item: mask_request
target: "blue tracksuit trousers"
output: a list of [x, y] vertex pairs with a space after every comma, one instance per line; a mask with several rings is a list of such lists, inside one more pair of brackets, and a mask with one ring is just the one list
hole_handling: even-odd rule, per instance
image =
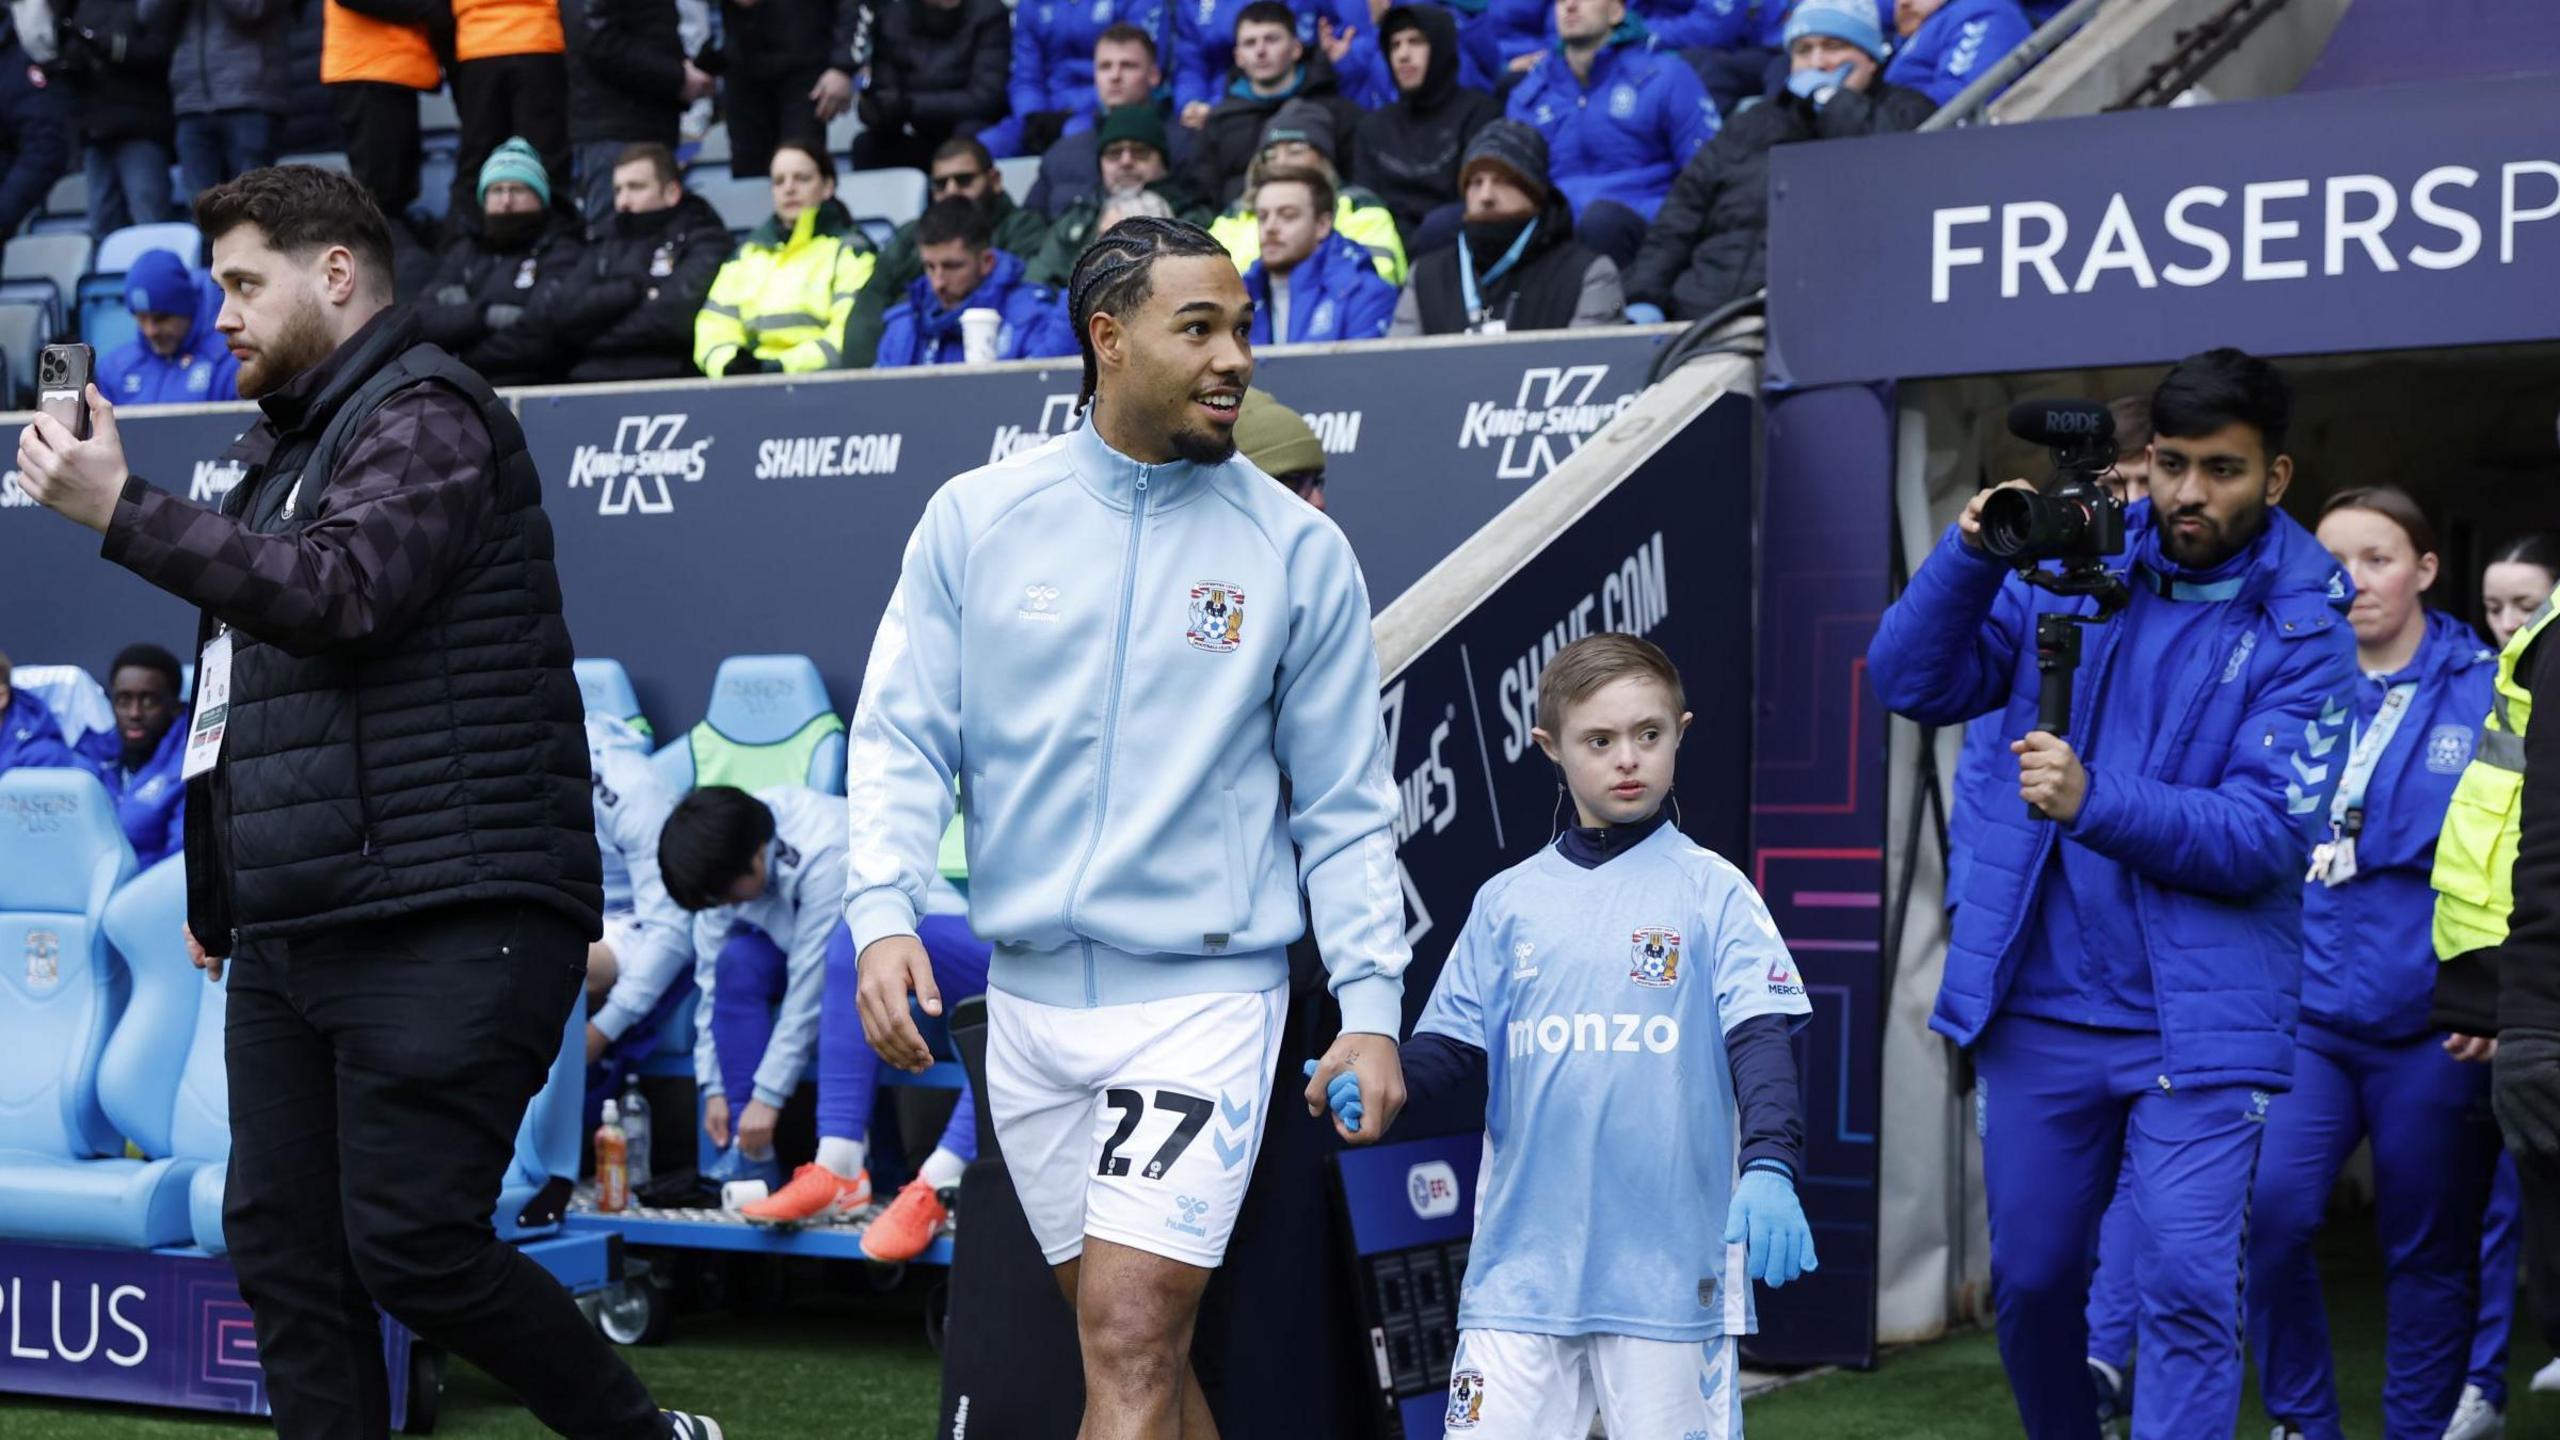
[[2088, 1378], [2086, 1308], [2102, 1216], [2123, 1174], [2134, 1221], [2134, 1272], [2140, 1306], [2133, 1440], [2190, 1440], [2233, 1433], [2241, 1401], [2242, 1264], [2251, 1179], [2269, 1097], [2243, 1086], [2163, 1087], [2160, 1037], [2152, 1032], [2102, 1030], [2012, 1013], [1995, 1018], [1977, 1047], [1977, 1122], [1983, 1141], [1999, 1344], [2026, 1433], [2038, 1440], [2096, 1440], [2096, 1398]]
[[[866, 1140], [882, 1062], [864, 1037], [857, 1004], [857, 957], [849, 930], [840, 926], [828, 943], [818, 1045], [816, 1131], [822, 1137]], [[926, 947], [946, 1016], [961, 999], [984, 993], [991, 947], [973, 934], [960, 916], [928, 915], [918, 923], [918, 937]], [[965, 1084], [939, 1143], [964, 1161], [977, 1158], [975, 1096]]]
[[2086, 1311], [2089, 1336], [2087, 1355], [2123, 1373], [2133, 1366], [2139, 1309], [2135, 1265], [2136, 1241], [2133, 1208], [2129, 1199], [2130, 1171], [2120, 1170], [2116, 1191], [2105, 1212], [2099, 1231], [2096, 1270]]
[[2432, 1034], [2390, 1044], [2355, 1039], [2307, 1020], [2300, 1026], [2294, 1090], [2275, 1102], [2253, 1197], [2250, 1230], [2249, 1338], [2269, 1416], [2302, 1429], [2309, 1440], [2343, 1440], [2323, 1298], [2313, 1244], [2338, 1172], [2358, 1143], [2370, 1136], [2374, 1157], [2377, 1221], [2385, 1257], [2388, 1333], [2383, 1402], [2386, 1440], [2439, 1440], [2460, 1396], [2478, 1312], [2477, 1282], [2481, 1221], [2501, 1140], [2488, 1106], [2488, 1067], [2453, 1061]]
[[2506, 1408], [2509, 1335], [2514, 1317], [2522, 1236], [2520, 1184], [2513, 1155], [2501, 1150], [2482, 1228], [2479, 1268], [2481, 1293], [2477, 1324], [2472, 1341], [2468, 1382], [2480, 1388], [2491, 1406], [2502, 1411]]

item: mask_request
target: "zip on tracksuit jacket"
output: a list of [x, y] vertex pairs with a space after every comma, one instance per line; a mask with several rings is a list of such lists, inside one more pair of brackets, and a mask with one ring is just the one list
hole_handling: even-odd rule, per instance
[[628, 915], [641, 936], [632, 953], [617, 954], [617, 979], [603, 1004], [589, 1018], [607, 1040], [616, 1040], [654, 1009], [692, 961], [691, 920], [666, 891], [657, 859], [660, 833], [679, 798], [650, 764], [648, 742], [623, 719], [590, 712], [586, 722], [598, 840], [603, 863], [604, 907], [608, 921]]
[[[2130, 508], [2133, 602], [2124, 614], [2085, 633], [2073, 697], [2073, 743], [2089, 769], [2088, 795], [2072, 825], [2029, 820], [2013, 789], [1981, 811], [1931, 1027], [1970, 1046], [2008, 1003], [2026, 951], [2037, 942], [2038, 888], [2049, 881], [2053, 848], [2067, 837], [2134, 899], [2130, 917], [2103, 917], [2139, 937], [2157, 1013], [2164, 1077], [2175, 1084], [2246, 1084], [2273, 1092], [2290, 1088], [2302, 966], [2302, 876], [2339, 776], [2355, 677], [2346, 576], [2306, 530], [2280, 511], [2213, 595], [2171, 599], [2154, 588], [2190, 584], [2160, 558], [2147, 500]], [[2004, 583], [2010, 567], [1963, 544], [1953, 526], [1883, 618], [1868, 653], [1871, 676], [1889, 709], [1925, 724], [1952, 725], [1997, 710], [2009, 740], [2035, 729], [2039, 687], [2034, 616], [2049, 611], [2092, 612], [2093, 602]], [[2218, 616], [2189, 642], [2166, 651], [2143, 637], [2156, 606], [2217, 601]], [[2163, 724], [2145, 734], [2109, 712], [2107, 696], [2134, 685], [2168, 687], [2155, 699]]]
[[1652, 220], [1682, 167], [1716, 135], [1722, 120], [1694, 70], [1677, 55], [1656, 49], [1644, 23], [1631, 17], [1614, 31], [1593, 59], [1588, 84], [1578, 80], [1560, 45], [1531, 70], [1509, 97], [1507, 114], [1534, 126], [1549, 141], [1552, 182], [1568, 197], [1577, 218], [1596, 200], [1613, 200]]
[[1408, 950], [1392, 828], [1397, 807], [1378, 707], [1379, 678], [1366, 585], [1341, 531], [1239, 456], [1217, 465], [1137, 463], [1109, 448], [1090, 425], [952, 481], [936, 494], [909, 543], [899, 584], [876, 633], [850, 738], [847, 916], [857, 950], [917, 927], [958, 778], [966, 815], [972, 929], [995, 945], [989, 984], [1039, 1004], [1089, 1008], [1195, 994], [1264, 991], [1287, 980], [1286, 946], [1305, 932], [1300, 884], [1347, 1031], [1397, 1035]]
[[[2406, 667], [2391, 676], [2357, 678], [2353, 726], [2359, 736], [2372, 728], [2393, 686], [2413, 683], [2393, 732], [2368, 781], [2352, 881], [2333, 887], [2315, 881], [2305, 886], [2303, 1016], [2325, 1028], [2376, 1043], [2402, 1042], [2426, 1033], [2438, 966], [2431, 938], [2434, 902], [2431, 880], [2436, 843], [2457, 782], [2472, 755], [2479, 721], [2492, 707], [2496, 654], [2465, 623], [2442, 611], [2429, 611], [2422, 646]], [[2351, 749], [2343, 744], [2332, 754], [2344, 761]]]
[[773, 814], [776, 830], [768, 850], [767, 886], [763, 894], [748, 904], [712, 907], [693, 916], [693, 935], [699, 1002], [695, 1050], [696, 1087], [704, 1097], [724, 1094], [713, 1024], [718, 959], [734, 924], [743, 923], [763, 931], [788, 957], [785, 989], [768, 1046], [754, 1070], [751, 1097], [778, 1108], [787, 1103], [806, 1070], [818, 1033], [827, 941], [841, 920], [844, 875], [842, 802], [808, 787], [784, 785], [754, 792]]

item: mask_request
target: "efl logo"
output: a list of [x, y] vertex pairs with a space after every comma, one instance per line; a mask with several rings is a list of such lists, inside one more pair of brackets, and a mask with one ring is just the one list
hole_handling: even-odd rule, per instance
[[1452, 1167], [1446, 1161], [1430, 1161], [1414, 1165], [1408, 1172], [1407, 1184], [1409, 1201], [1417, 1217], [1427, 1220], [1447, 1217], [1455, 1213], [1459, 1205], [1460, 1191], [1458, 1179]]

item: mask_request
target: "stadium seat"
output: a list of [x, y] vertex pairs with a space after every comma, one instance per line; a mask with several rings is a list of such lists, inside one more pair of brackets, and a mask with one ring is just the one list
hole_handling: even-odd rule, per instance
[[420, 95], [419, 124], [422, 133], [447, 132], [458, 136], [459, 122], [457, 105], [449, 91], [441, 89]]
[[184, 222], [164, 222], [128, 226], [110, 233], [100, 241], [92, 266], [93, 275], [120, 276], [143, 254], [156, 249], [170, 250], [191, 267], [201, 267], [204, 262], [202, 237], [193, 224]]
[[510, 1241], [556, 1230], [556, 1220], [526, 1226], [521, 1220], [527, 1206], [551, 1189], [543, 1207], [555, 1216], [578, 1180], [584, 1111], [586, 1000], [581, 986], [565, 1024], [561, 1048], [553, 1062], [548, 1080], [529, 1104], [517, 1137], [515, 1154], [504, 1181], [495, 1216], [497, 1234]]
[[706, 200], [732, 231], [750, 231], [774, 214], [771, 184], [763, 178], [739, 178], [728, 175], [724, 164], [716, 169], [695, 168], [684, 175], [684, 188]]
[[[0, 1232], [20, 1239], [148, 1245], [181, 1238], [185, 1232], [185, 1187], [168, 1184], [168, 1167], [113, 1157], [123, 1147], [101, 1101], [101, 1063], [130, 985], [108, 948], [104, 922], [111, 898], [135, 867], [109, 795], [91, 774], [70, 769], [22, 769], [0, 774], [0, 957], [0, 1111]], [[108, 1089], [124, 1101], [129, 1068], [113, 1073]]]
[[84, 736], [94, 731], [112, 731], [116, 724], [112, 704], [104, 687], [81, 666], [63, 664], [41, 664], [16, 667], [11, 684], [36, 693], [56, 718], [66, 743], [76, 747]]
[[649, 723], [643, 714], [627, 672], [619, 661], [606, 658], [587, 658], [574, 661], [573, 668], [585, 709], [623, 720], [645, 736], [652, 734]]
[[37, 355], [49, 332], [45, 306], [31, 301], [0, 301], [0, 367], [0, 401], [13, 409], [31, 408], [36, 374]]
[[37, 282], [50, 287], [51, 323], [58, 333], [64, 326], [81, 277], [88, 272], [91, 246], [85, 233], [31, 234], [8, 240], [0, 265], [0, 299], [35, 298], [30, 294], [20, 294], [16, 287]]
[[81, 281], [78, 299], [78, 337], [103, 355], [119, 348], [139, 335], [138, 323], [130, 312], [124, 292], [122, 273], [90, 275]]
[[351, 164], [348, 156], [343, 152], [306, 152], [280, 156], [275, 160], [278, 165], [296, 164], [307, 165], [342, 174], [351, 174]]
[[849, 158], [852, 148], [863, 127], [856, 110], [849, 108], [827, 123], [824, 142], [831, 155]]
[[898, 228], [920, 217], [926, 205], [928, 185], [925, 173], [909, 166], [852, 173], [840, 185], [838, 195], [856, 222], [879, 244], [885, 246]]
[[412, 208], [440, 221], [447, 217], [451, 207], [452, 188], [457, 166], [455, 149], [428, 149], [422, 157], [420, 169], [419, 198]]
[[84, 224], [89, 206], [87, 181], [84, 171], [76, 170], [55, 181], [48, 191], [42, 214], [50, 217], [69, 216], [80, 217]]
[[1004, 192], [1018, 207], [1030, 193], [1039, 178], [1042, 156], [1020, 156], [997, 160], [996, 167], [1003, 180]]
[[[126, 1173], [123, 1159], [95, 1162], [80, 1173], [86, 1190], [124, 1194], [125, 1223], [140, 1219], [143, 1232], [95, 1236], [103, 1242], [154, 1245], [185, 1243], [192, 1235], [196, 1172], [228, 1157], [227, 1112], [220, 1089], [209, 1117], [204, 1112], [196, 1049], [203, 1033], [198, 1017], [208, 993], [218, 993], [191, 962], [185, 947], [186, 886], [183, 856], [173, 856], [121, 886], [106, 908], [103, 928], [130, 981], [131, 995], [102, 1053], [96, 1089], [107, 1118], [147, 1161], [139, 1173]], [[218, 1047], [210, 1060], [218, 1075], [223, 1061]]]
[[704, 720], [653, 758], [662, 776], [679, 792], [700, 785], [728, 785], [752, 791], [784, 784], [801, 784], [832, 793], [842, 793], [846, 750], [845, 723], [836, 713], [814, 661], [803, 655], [732, 656], [720, 665]]

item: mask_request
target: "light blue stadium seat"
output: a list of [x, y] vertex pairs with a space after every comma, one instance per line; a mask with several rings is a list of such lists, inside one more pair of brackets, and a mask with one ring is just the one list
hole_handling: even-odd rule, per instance
[[835, 711], [815, 663], [805, 655], [732, 656], [720, 664], [703, 721], [652, 758], [663, 778], [679, 791], [701, 786], [728, 785], [752, 791], [783, 784], [800, 784], [831, 793], [843, 794], [846, 742], [844, 721]]
[[[111, 1243], [154, 1245], [183, 1243], [193, 1235], [194, 1182], [203, 1169], [222, 1170], [229, 1144], [219, 1027], [220, 993], [191, 962], [185, 949], [186, 887], [183, 856], [172, 856], [124, 884], [106, 907], [104, 929], [131, 982], [131, 996], [101, 1056], [97, 1092], [110, 1121], [147, 1159], [140, 1174], [116, 1178], [143, 1233], [93, 1237]], [[210, 996], [217, 1014], [211, 1063], [216, 1087], [208, 1113], [204, 1091], [201, 1015]], [[81, 1168], [126, 1167], [130, 1162], [110, 1159]], [[218, 1231], [219, 1184], [214, 1191]]]
[[91, 265], [94, 274], [122, 276], [146, 252], [163, 249], [171, 251], [191, 267], [201, 266], [205, 261], [203, 236], [192, 223], [181, 221], [128, 225], [101, 238]]
[[[0, 1234], [30, 1240], [147, 1245], [184, 1238], [185, 1190], [165, 1163], [110, 1158], [123, 1150], [117, 1124], [149, 1119], [152, 1067], [131, 1052], [152, 1042], [143, 1031], [118, 1050], [116, 1065], [102, 1064], [129, 992], [129, 979], [109, 951], [105, 921], [111, 898], [135, 868], [109, 796], [92, 775], [69, 769], [19, 769], [0, 775]], [[157, 1034], [171, 1023], [166, 991], [154, 985], [143, 1006], [144, 1030]]]
[[619, 661], [606, 658], [584, 658], [574, 661], [573, 671], [581, 692], [583, 706], [587, 710], [623, 720], [644, 736], [651, 735], [650, 725], [642, 711], [627, 672]]
[[565, 1204], [567, 1189], [574, 1187], [578, 1174], [584, 1101], [586, 1002], [581, 986], [563, 1030], [562, 1043], [545, 1084], [529, 1104], [517, 1137], [515, 1153], [502, 1187], [495, 1218], [497, 1234], [508, 1241], [552, 1232], [557, 1224], [526, 1226], [518, 1220], [527, 1205], [555, 1182], [561, 1186], [558, 1199]]

